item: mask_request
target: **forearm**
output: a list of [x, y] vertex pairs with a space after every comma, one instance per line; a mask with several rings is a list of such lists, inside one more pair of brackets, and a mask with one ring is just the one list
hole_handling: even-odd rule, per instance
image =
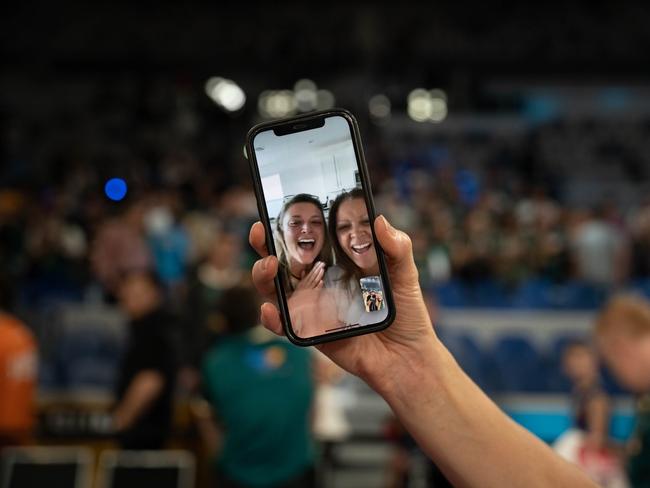
[[390, 405], [400, 420], [425, 452], [443, 471], [455, 486], [483, 487], [594, 486], [581, 472], [558, 457], [543, 443], [507, 417], [463, 372], [451, 355], [437, 339], [433, 338], [418, 353], [420, 357], [414, 357], [395, 367], [402, 369], [390, 376], [400, 381], [387, 381], [383, 384], [374, 385]]
[[191, 401], [191, 409], [194, 416], [197, 428], [201, 439], [205, 448], [206, 454], [211, 458], [216, 457], [220, 451], [222, 446], [222, 437], [221, 432], [216, 423], [209, 403], [203, 399], [196, 399]]
[[117, 405], [113, 414], [115, 429], [119, 431], [129, 428], [146, 410], [152, 404], [162, 391], [164, 386], [164, 379], [161, 374], [156, 371], [151, 370], [138, 373], [129, 386], [121, 402]]

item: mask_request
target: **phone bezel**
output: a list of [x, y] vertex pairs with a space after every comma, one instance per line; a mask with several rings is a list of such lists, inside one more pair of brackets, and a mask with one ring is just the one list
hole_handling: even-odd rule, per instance
[[[267, 212], [263, 189], [257, 161], [253, 144], [255, 136], [264, 131], [278, 129], [283, 133], [288, 127], [295, 126], [286, 134], [318, 127], [317, 125], [311, 126], [316, 121], [323, 120], [328, 117], [339, 116], [346, 120], [350, 128], [355, 155], [360, 173], [365, 202], [368, 210], [370, 222], [374, 222], [376, 217], [371, 185], [363, 151], [358, 125], [354, 116], [348, 110], [337, 108], [321, 111], [298, 116], [275, 120], [258, 124], [251, 128], [246, 137], [246, 153], [253, 180], [259, 214], [266, 233], [266, 243], [269, 254], [277, 255], [269, 216]], [[322, 335], [306, 338], [296, 335], [291, 325], [290, 315], [288, 309], [286, 292], [278, 276], [274, 279], [278, 300], [278, 305], [285, 334], [292, 343], [301, 346], [310, 346], [379, 331], [386, 329], [395, 319], [396, 312], [384, 254], [382, 249], [376, 237], [373, 224], [371, 227], [373, 240], [377, 253], [379, 268], [385, 295], [385, 301], [388, 312], [387, 317], [381, 322], [377, 324], [356, 327], [328, 333]], [[306, 124], [306, 127], [294, 128], [301, 124]]]

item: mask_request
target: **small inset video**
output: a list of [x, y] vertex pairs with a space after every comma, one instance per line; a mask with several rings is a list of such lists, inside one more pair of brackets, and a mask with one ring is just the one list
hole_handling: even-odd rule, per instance
[[363, 304], [366, 312], [374, 312], [382, 310], [384, 306], [384, 302], [383, 291], [380, 278], [379, 276], [372, 276], [368, 277], [360, 278], [360, 285], [362, 294]]

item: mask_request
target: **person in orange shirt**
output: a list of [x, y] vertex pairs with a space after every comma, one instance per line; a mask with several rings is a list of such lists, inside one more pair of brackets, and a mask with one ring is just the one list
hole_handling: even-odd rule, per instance
[[0, 282], [0, 448], [10, 445], [25, 444], [30, 440], [35, 422], [34, 407], [37, 371], [37, 348], [33, 336], [27, 327], [15, 317], [6, 312], [10, 308], [9, 287]]

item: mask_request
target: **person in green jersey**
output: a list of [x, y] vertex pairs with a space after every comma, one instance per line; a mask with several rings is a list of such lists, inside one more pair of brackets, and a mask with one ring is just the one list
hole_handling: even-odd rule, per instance
[[314, 452], [311, 428], [311, 413], [314, 388], [310, 350], [294, 347], [285, 340], [276, 337], [256, 325], [258, 320], [258, 303], [256, 293], [249, 287], [237, 286], [224, 291], [216, 307], [228, 333], [205, 356], [202, 367], [203, 387], [217, 421], [220, 442], [213, 442], [217, 482], [216, 486], [229, 488], [304, 487], [314, 486]]

